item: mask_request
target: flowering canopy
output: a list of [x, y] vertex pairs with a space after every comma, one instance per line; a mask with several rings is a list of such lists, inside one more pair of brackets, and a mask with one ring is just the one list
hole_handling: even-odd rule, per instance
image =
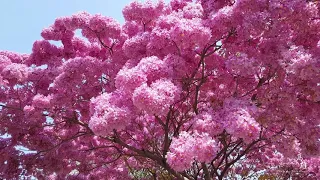
[[[288, 178], [297, 179], [320, 179], [320, 173], [320, 28], [320, 2], [308, 0], [172, 0], [168, 5], [163, 2], [133, 2], [122, 10], [126, 22], [122, 25], [111, 18], [82, 12], [71, 16], [56, 19], [53, 25], [43, 30], [41, 34], [44, 39], [34, 42], [31, 54], [21, 54], [0, 50], [0, 178], [32, 177], [58, 179], [216, 179], [243, 177], [258, 177], [262, 179]], [[75, 34], [75, 30], [81, 30], [80, 37]], [[62, 42], [61, 46], [55, 45], [54, 41]]]

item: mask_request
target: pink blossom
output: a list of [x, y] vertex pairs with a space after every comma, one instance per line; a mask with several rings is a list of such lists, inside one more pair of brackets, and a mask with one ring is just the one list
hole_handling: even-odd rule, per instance
[[255, 106], [249, 104], [245, 101], [235, 99], [231, 98], [232, 99], [226, 99], [224, 102], [224, 125], [227, 132], [236, 136], [237, 137], [242, 138], [246, 142], [250, 142], [250, 141], [258, 138], [260, 129], [259, 125], [254, 118], [254, 115], [257, 111]]
[[185, 7], [188, 3], [189, 2], [193, 1], [191, 0], [172, 0], [171, 2], [170, 0], [170, 5], [173, 10], [177, 11], [183, 9], [183, 7]]
[[130, 104], [125, 102], [121, 102], [121, 98], [125, 96], [120, 92], [109, 93], [111, 94], [106, 93], [98, 97], [91, 100], [91, 110], [92, 116], [89, 123], [89, 126], [95, 134], [105, 136], [109, 134], [113, 129], [117, 130], [121, 130], [125, 128], [127, 123], [129, 123], [132, 117], [132, 112]]
[[2, 71], [1, 75], [6, 79], [13, 83], [21, 82], [27, 79], [29, 72], [28, 67], [25, 65], [23, 64], [14, 63], [7, 65]]
[[166, 79], [161, 79], [154, 82], [149, 86], [147, 84], [143, 84], [139, 87], [135, 89], [132, 99], [135, 106], [141, 110], [145, 111], [149, 114], [164, 115], [169, 111], [169, 107], [176, 101], [177, 101], [180, 95], [180, 89], [170, 81]]
[[128, 58], [138, 58], [145, 54], [147, 50], [146, 47], [148, 43], [150, 35], [150, 33], [146, 32], [144, 33], [140, 33], [126, 40], [123, 47], [124, 52]]
[[140, 71], [135, 67], [130, 69], [126, 68], [125, 68], [119, 71], [115, 79], [115, 86], [120, 89], [122, 89], [127, 92], [131, 93], [137, 88], [147, 81], [147, 75], [144, 73]]
[[167, 156], [168, 162], [171, 167], [177, 171], [182, 171], [186, 169], [190, 168], [191, 164], [195, 159], [201, 162], [209, 162], [213, 159], [216, 154], [218, 150], [216, 142], [206, 133], [202, 134], [198, 134], [196, 131], [195, 134], [190, 134], [187, 132], [181, 132], [178, 138], [174, 138], [171, 146], [170, 151]]
[[10, 59], [6, 56], [2, 55], [0, 55], [0, 71], [1, 71], [7, 66], [12, 63]]
[[166, 65], [164, 61], [155, 56], [151, 56], [151, 57], [144, 58], [140, 60], [140, 61], [136, 67], [137, 69], [145, 74], [146, 74], [147, 78], [149, 83], [162, 78], [171, 78], [173, 74], [172, 73], [172, 69], [168, 66]]
[[151, 1], [147, 1], [147, 2], [142, 4], [142, 3], [135, 1], [130, 4], [123, 9], [123, 13], [124, 17], [127, 21], [136, 21], [140, 23], [147, 23], [156, 18], [161, 14], [164, 7], [164, 5], [163, 1], [160, 1], [156, 4]]
[[227, 58], [225, 62], [226, 66], [231, 72], [233, 74], [241, 76], [252, 76], [258, 73], [258, 72], [255, 71], [256, 67], [259, 67], [259, 63], [253, 58], [248, 57], [246, 54], [237, 53], [237, 54], [231, 56]]
[[34, 96], [32, 102], [33, 106], [35, 107], [42, 108], [46, 108], [50, 107], [50, 102], [52, 98], [52, 96], [48, 95], [49, 96], [45, 96], [41, 94], [38, 94]]

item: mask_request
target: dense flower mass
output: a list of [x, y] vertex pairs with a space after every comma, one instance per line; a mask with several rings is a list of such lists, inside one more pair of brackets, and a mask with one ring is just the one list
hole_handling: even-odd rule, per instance
[[130, 100], [127, 102], [122, 102], [127, 100], [120, 92], [114, 92], [109, 94], [106, 93], [96, 98], [92, 99], [91, 112], [94, 112], [89, 122], [89, 126], [95, 134], [100, 135], [107, 135], [114, 130], [119, 130], [124, 129], [127, 124], [130, 123], [131, 117], [131, 113]]
[[190, 168], [195, 159], [200, 162], [210, 163], [211, 159], [215, 157], [218, 150], [216, 142], [206, 133], [199, 134], [198, 131], [191, 135], [190, 133], [184, 131], [180, 134], [178, 138], [174, 138], [170, 148], [170, 152], [168, 154], [168, 164], [174, 169], [178, 171], [182, 171]]
[[171, 82], [167, 80], [159, 79], [161, 80], [156, 81], [149, 86], [151, 87], [149, 87], [145, 84], [139, 87], [134, 91], [133, 98], [133, 102], [135, 106], [141, 110], [144, 110], [148, 114], [162, 115], [165, 116], [168, 112], [170, 110], [170, 106], [179, 98], [180, 90]]
[[41, 32], [42, 39], [34, 42], [31, 54], [22, 54], [0, 50], [0, 179], [119, 179], [220, 179], [320, 179], [320, 5], [319, 1], [293, 0], [172, 0], [168, 4], [161, 0], [156, 2], [150, 0], [145, 2], [134, 1], [122, 9], [125, 21], [122, 25], [110, 17], [82, 12], [66, 17], [57, 18], [53, 24]]

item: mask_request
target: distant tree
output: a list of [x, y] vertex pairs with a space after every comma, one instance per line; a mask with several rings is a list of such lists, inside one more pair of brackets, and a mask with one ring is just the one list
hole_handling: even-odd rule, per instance
[[[30, 55], [4, 51], [0, 52], [0, 174], [1, 179], [16, 179], [20, 177], [35, 177], [40, 179], [237, 179], [254, 177], [261, 179], [320, 179], [319, 159], [320, 117], [320, 5], [319, 1], [293, 0], [174, 0], [167, 4], [163, 2], [133, 2], [122, 10], [126, 22], [122, 25], [107, 16], [79, 13], [69, 17], [58, 18], [52, 26], [43, 30], [41, 34], [44, 39], [35, 42]], [[75, 30], [81, 30], [82, 36], [75, 36]], [[55, 45], [54, 41], [62, 42], [61, 46]]]

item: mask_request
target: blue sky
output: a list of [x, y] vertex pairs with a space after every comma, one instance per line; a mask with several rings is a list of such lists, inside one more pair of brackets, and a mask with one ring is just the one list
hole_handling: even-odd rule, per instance
[[6, 50], [24, 53], [30, 53], [31, 51], [32, 45], [35, 40], [41, 39], [40, 33], [42, 29], [52, 24], [57, 17], [68, 16], [80, 11], [86, 11], [93, 14], [98, 13], [117, 19], [121, 23], [123, 23], [122, 10], [125, 5], [129, 4], [133, 0], [0, 0], [0, 50]]

